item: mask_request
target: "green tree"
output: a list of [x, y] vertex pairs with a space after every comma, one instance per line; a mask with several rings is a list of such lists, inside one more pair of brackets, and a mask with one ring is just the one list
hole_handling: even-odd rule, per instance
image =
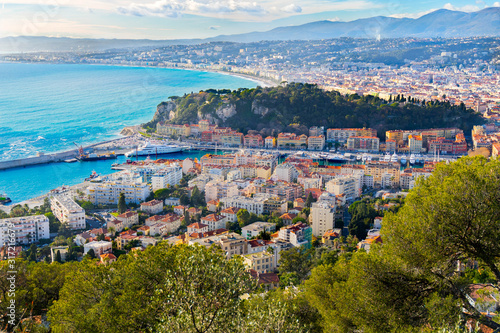
[[95, 259], [97, 258], [94, 250], [92, 249], [91, 249], [87, 252], [87, 256], [91, 259]]
[[117, 210], [119, 214], [126, 212], [127, 208], [127, 206], [124, 193], [120, 193], [119, 199], [118, 202]]
[[38, 250], [36, 245], [35, 244], [31, 244], [29, 251], [28, 260], [31, 261], [36, 262], [37, 260], [37, 252]]
[[305, 206], [306, 208], [310, 208], [312, 204], [312, 203], [316, 201], [313, 196], [311, 192], [310, 191], [307, 197], [305, 202]]
[[311, 267], [311, 259], [310, 252], [301, 247], [294, 247], [287, 250], [282, 250], [280, 253], [279, 267], [278, 268], [280, 275], [287, 273], [295, 273], [298, 279], [302, 281], [306, 278], [310, 271]]
[[245, 209], [240, 209], [237, 213], [237, 219], [240, 226], [241, 227], [243, 227], [249, 224], [250, 220], [250, 213]]
[[62, 260], [60, 250], [57, 250], [55, 258], [55, 262], [62, 263]]
[[179, 199], [180, 199], [180, 204], [183, 205], [188, 205], [190, 204], [190, 200], [188, 196], [186, 194], [182, 194]]

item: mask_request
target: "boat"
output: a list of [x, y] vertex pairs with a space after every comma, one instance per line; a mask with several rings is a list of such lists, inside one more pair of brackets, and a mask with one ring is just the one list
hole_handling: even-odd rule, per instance
[[0, 194], [0, 204], [6, 204], [11, 203], [11, 199], [4, 194]]
[[372, 161], [373, 158], [372, 155], [367, 155], [367, 157], [366, 161], [368, 162]]
[[85, 181], [90, 181], [99, 177], [99, 173], [98, 175], [97, 172], [94, 170], [93, 170], [90, 176], [86, 178], [85, 177]]
[[356, 158], [357, 161], [361, 161], [362, 160], [362, 156], [361, 155], [357, 155]]
[[148, 142], [134, 150], [125, 153], [125, 157], [141, 156], [160, 155], [173, 153], [182, 152], [186, 147], [176, 145], [172, 145], [152, 144]]
[[73, 159], [68, 159], [64, 160], [64, 162], [69, 163], [73, 163], [79, 161], [75, 158], [71, 158]]
[[102, 160], [115, 159], [117, 158], [116, 154], [112, 153], [108, 154], [103, 154], [99, 155], [95, 153], [92, 153], [88, 154], [79, 155], [75, 158], [78, 159], [80, 161], [91, 161]]
[[348, 161], [348, 159], [341, 154], [329, 154], [326, 156], [326, 160], [330, 161], [328, 162], [339, 163], [343, 163]]
[[400, 162], [402, 163], [400, 164], [406, 165], [407, 162], [406, 157], [404, 154], [401, 158]]
[[391, 156], [388, 152], [386, 155], [385, 153], [384, 160], [386, 162], [390, 162], [391, 160]]
[[410, 157], [409, 161], [411, 165], [415, 164], [416, 162], [415, 154], [411, 154]]
[[415, 157], [415, 163], [418, 164], [422, 164], [426, 161], [425, 160], [422, 156], [421, 154], [417, 154]]
[[393, 162], [398, 162], [398, 158], [399, 159], [397, 154], [395, 153], [394, 153], [391, 158], [390, 161]]

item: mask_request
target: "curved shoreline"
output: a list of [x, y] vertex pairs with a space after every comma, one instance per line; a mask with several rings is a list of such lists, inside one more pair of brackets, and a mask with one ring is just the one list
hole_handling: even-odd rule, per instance
[[[127, 64], [105, 64], [101, 63], [95, 64], [66, 63], [46, 62], [36, 62], [14, 61], [1, 61], [1, 63], [14, 64], [31, 64], [64, 65], [104, 66], [115, 67], [146, 68], [152, 68], [172, 70], [181, 70], [201, 72], [212, 73], [231, 76], [251, 81], [262, 87], [268, 87], [277, 85], [273, 80], [257, 77], [247, 74], [223, 71], [214, 69], [188, 68], [168, 66], [151, 66]], [[124, 127], [118, 131], [112, 133], [109, 137], [104, 140], [98, 140], [86, 143], [84, 148], [88, 148], [106, 143], [107, 142], [118, 140], [127, 136], [120, 133], [127, 128], [139, 127], [142, 124], [131, 124]], [[38, 156], [33, 155], [12, 159], [0, 160], [0, 171], [14, 167], [21, 167], [26, 166], [22, 163], [18, 165], [5, 167], [4, 164], [14, 164], [18, 161], [25, 160], [36, 160]], [[57, 155], [76, 153], [76, 149], [62, 149], [45, 153], [46, 158], [50, 156]], [[159, 104], [163, 101], [159, 100], [156, 104]], [[28, 165], [33, 165], [30, 162]], [[45, 161], [41, 163], [48, 163]], [[40, 164], [35, 162], [34, 164]]]

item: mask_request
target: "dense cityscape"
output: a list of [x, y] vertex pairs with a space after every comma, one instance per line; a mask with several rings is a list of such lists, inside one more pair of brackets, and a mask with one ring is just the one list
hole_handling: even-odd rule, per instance
[[[94, 172], [76, 186], [62, 186], [26, 201], [9, 203], [10, 199], [0, 192], [0, 329], [10, 332], [422, 332], [493, 332], [500, 328], [499, 258], [500, 92], [500, 37], [465, 38], [331, 39], [308, 41], [265, 41], [250, 43], [219, 42], [87, 52], [43, 52], [0, 55], [1, 62], [110, 65], [177, 68], [229, 73], [255, 79], [268, 88], [207, 90], [161, 100], [151, 122], [124, 129], [123, 137], [87, 147], [3, 163], [5, 170], [43, 163], [83, 163], [126, 156], [126, 163], [114, 163], [108, 174]], [[318, 88], [339, 105], [318, 103], [322, 95], [315, 95], [309, 119], [278, 102], [273, 109], [248, 98], [251, 93], [268, 102], [278, 94], [272, 87], [288, 87], [296, 93]], [[455, 124], [437, 128], [421, 128], [405, 114], [406, 123], [392, 129], [391, 112], [403, 114], [409, 110], [414, 114], [435, 113], [435, 124]], [[354, 128], [323, 126], [352, 120], [370, 126]], [[200, 152], [200, 158], [172, 158], [168, 154]], [[352, 113], [332, 121], [340, 106]], [[319, 114], [326, 122], [307, 126]], [[367, 105], [368, 113], [351, 116]]]

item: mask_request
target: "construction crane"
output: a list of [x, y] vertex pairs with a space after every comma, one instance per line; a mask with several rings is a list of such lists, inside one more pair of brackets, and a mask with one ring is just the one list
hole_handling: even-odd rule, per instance
[[77, 157], [83, 157], [85, 154], [82, 146], [78, 146], [75, 142], [73, 142], [74, 144], [78, 149], [79, 156]]

